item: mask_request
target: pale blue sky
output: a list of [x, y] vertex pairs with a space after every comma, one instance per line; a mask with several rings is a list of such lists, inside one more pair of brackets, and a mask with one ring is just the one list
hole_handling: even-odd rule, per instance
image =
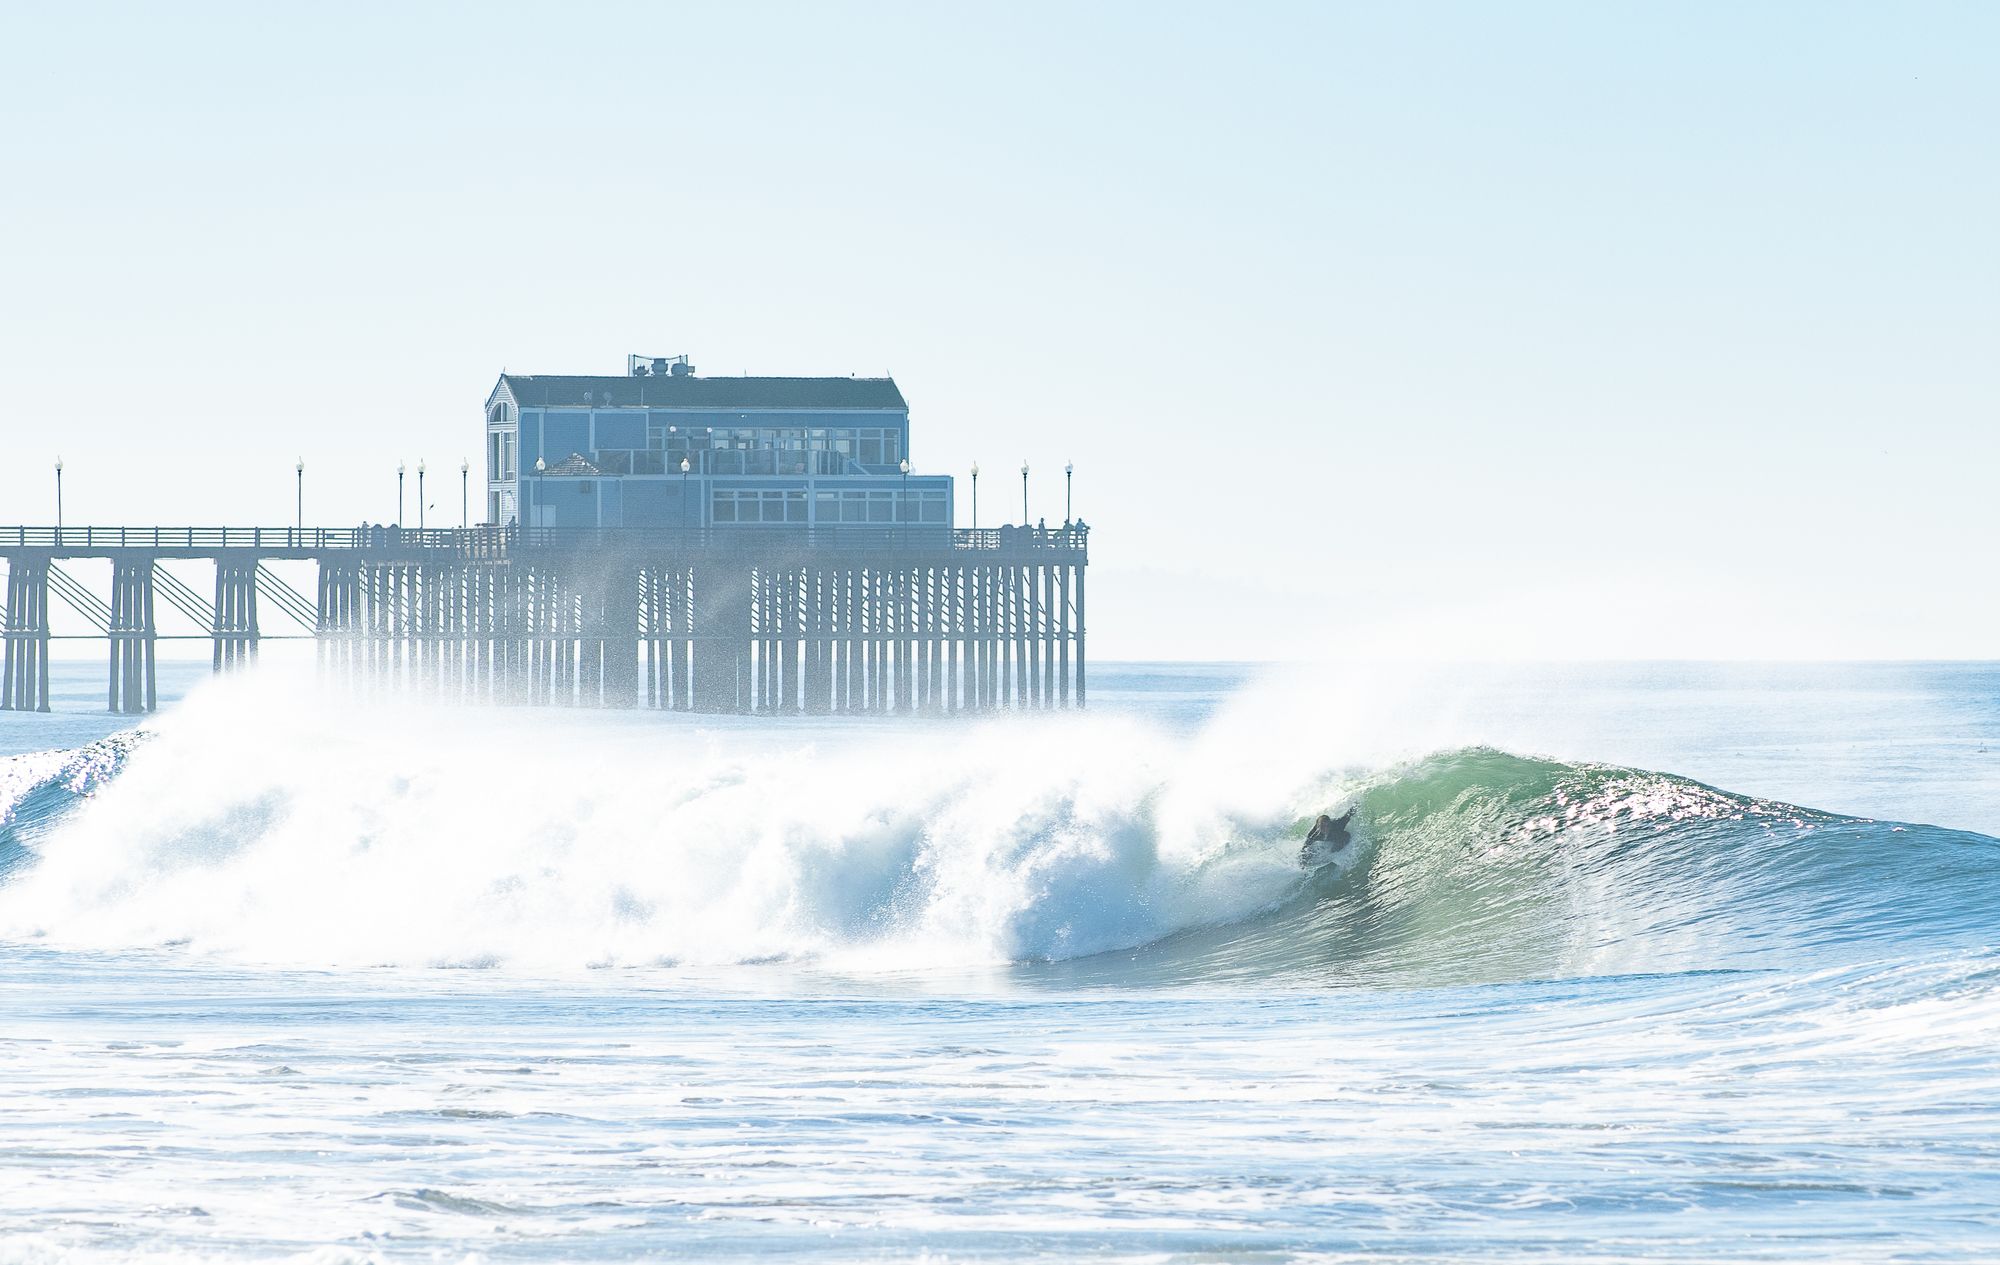
[[0, 369], [7, 384], [0, 520], [49, 521], [55, 455], [63, 455], [69, 522], [289, 522], [294, 457], [308, 461], [308, 519], [339, 524], [393, 515], [395, 463], [477, 458], [480, 405], [497, 372], [618, 372], [626, 352], [689, 353], [704, 373], [894, 373], [912, 402], [917, 467], [956, 474], [980, 459], [984, 517], [1018, 504], [1018, 462], [1035, 464], [1035, 512], [1060, 517], [1062, 462], [1076, 460], [1078, 512], [1097, 526], [1092, 612], [1097, 653], [1113, 656], [1992, 656], [2000, 647], [1992, 488], [2000, 462], [2000, 7], [1812, 4], [854, 6], [5, 6], [0, 18]]

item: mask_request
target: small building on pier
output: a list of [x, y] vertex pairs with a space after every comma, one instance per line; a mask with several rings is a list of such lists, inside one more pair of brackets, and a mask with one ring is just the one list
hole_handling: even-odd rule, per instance
[[893, 379], [848, 377], [700, 377], [686, 358], [630, 357], [624, 375], [502, 374], [486, 401], [487, 523], [502, 526], [672, 529], [871, 526], [948, 532], [953, 519], [953, 480], [947, 475], [911, 473], [909, 407]]
[[[623, 376], [502, 375], [486, 401], [487, 524], [459, 527], [1, 526], [0, 710], [49, 710], [52, 612], [59, 605], [108, 643], [107, 705], [116, 712], [153, 708], [156, 642], [169, 636], [210, 641], [217, 672], [254, 662], [271, 613], [315, 641], [323, 676], [363, 692], [414, 693], [471, 701], [764, 713], [948, 713], [1081, 706], [1086, 697], [1085, 591], [1089, 533], [1082, 524], [955, 527], [952, 478], [912, 471], [908, 405], [890, 378], [698, 378], [687, 361], [631, 357]], [[110, 565], [109, 601], [65, 568], [78, 562]], [[268, 563], [314, 567], [315, 592], [292, 589]], [[214, 588], [174, 572], [209, 564]], [[157, 598], [187, 631], [161, 631]]]

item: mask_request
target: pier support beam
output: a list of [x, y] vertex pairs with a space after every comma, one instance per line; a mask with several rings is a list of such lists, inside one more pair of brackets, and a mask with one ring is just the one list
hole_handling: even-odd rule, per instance
[[751, 577], [748, 569], [717, 564], [696, 568], [693, 580], [692, 706], [694, 711], [727, 713], [751, 710], [753, 674], [751, 659], [752, 622]]
[[49, 647], [48, 558], [17, 556], [10, 560], [4, 636], [4, 663], [0, 663], [0, 709], [49, 712]]
[[259, 637], [257, 611], [257, 562], [254, 557], [248, 560], [220, 558], [216, 565], [213, 640], [213, 670], [219, 673], [250, 665], [256, 659]]
[[599, 642], [602, 659], [599, 700], [602, 706], [613, 708], [631, 708], [637, 705], [639, 640], [639, 586], [637, 577], [631, 570], [613, 566], [603, 581], [600, 614]]
[[155, 562], [150, 555], [136, 558], [120, 557], [113, 560], [111, 618], [107, 632], [110, 644], [108, 702], [110, 712], [135, 715], [157, 709], [153, 567]]
[[1073, 634], [1076, 648], [1075, 677], [1075, 694], [1076, 704], [1080, 709], [1086, 705], [1085, 623], [1085, 577], [1087, 568], [1079, 566], [1074, 568], [1074, 612], [1075, 624]]

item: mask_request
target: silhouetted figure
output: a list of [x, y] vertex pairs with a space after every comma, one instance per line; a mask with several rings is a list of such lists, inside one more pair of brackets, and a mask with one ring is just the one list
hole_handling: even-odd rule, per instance
[[1352, 814], [1351, 810], [1336, 819], [1322, 813], [1313, 824], [1301, 849], [1300, 858], [1302, 864], [1310, 868], [1326, 864], [1335, 859], [1337, 854], [1352, 842], [1348, 824]]

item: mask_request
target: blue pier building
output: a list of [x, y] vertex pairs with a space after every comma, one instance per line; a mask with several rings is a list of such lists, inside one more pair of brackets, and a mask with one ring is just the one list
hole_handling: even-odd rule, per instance
[[631, 356], [624, 375], [502, 374], [486, 401], [487, 522], [535, 528], [703, 528], [756, 530], [858, 526], [947, 532], [953, 521], [953, 478], [910, 473], [909, 405], [890, 377], [698, 377], [685, 355], [671, 359]]
[[[314, 640], [321, 673], [359, 692], [428, 693], [454, 700], [768, 714], [955, 712], [1082, 706], [1087, 694], [1085, 599], [1089, 529], [1082, 523], [955, 527], [952, 478], [910, 469], [909, 407], [892, 379], [844, 377], [699, 378], [686, 358], [631, 357], [619, 376], [502, 375], [485, 402], [486, 523], [482, 526], [307, 526], [302, 513], [287, 527], [25, 525], [0, 529], [0, 710], [49, 711], [54, 604], [94, 626], [109, 644], [106, 706], [117, 712], [146, 712], [156, 704], [155, 645], [163, 635], [210, 638], [217, 672], [254, 662], [272, 615]], [[79, 559], [109, 565], [111, 594], [101, 599], [64, 568]], [[280, 561], [317, 569], [310, 595], [266, 567]], [[212, 565], [213, 590], [195, 587], [166, 566]], [[161, 632], [163, 607], [198, 632]]]

